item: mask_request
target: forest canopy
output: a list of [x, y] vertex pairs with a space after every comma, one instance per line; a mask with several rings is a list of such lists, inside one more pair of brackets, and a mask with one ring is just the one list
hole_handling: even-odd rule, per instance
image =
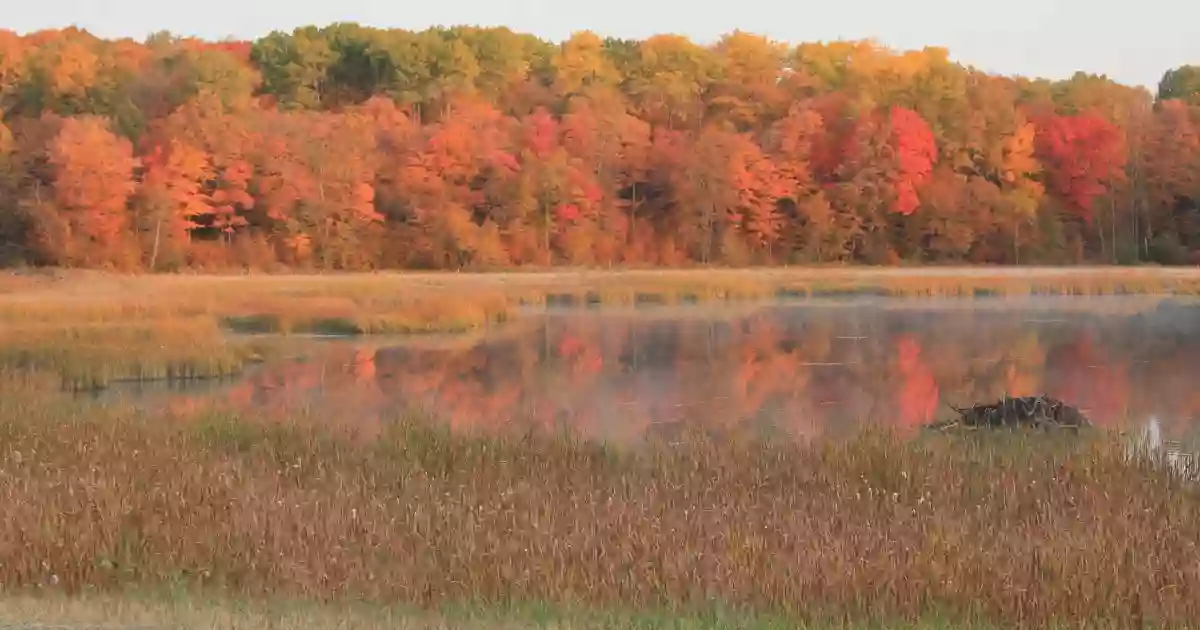
[[746, 265], [830, 263], [1200, 263], [1200, 67], [1168, 69], [1157, 94], [1082, 72], [1062, 81], [992, 75], [952, 61], [947, 50], [894, 51], [866, 40], [790, 45], [738, 30], [707, 46], [668, 33], [633, 42], [582, 31], [557, 44], [501, 28], [453, 27], [415, 32], [343, 23], [269, 34], [255, 41], [205, 41], [157, 33], [143, 41], [101, 39], [77, 28], [0, 36], [0, 263], [144, 270], [257, 269], [497, 268], [527, 265]]

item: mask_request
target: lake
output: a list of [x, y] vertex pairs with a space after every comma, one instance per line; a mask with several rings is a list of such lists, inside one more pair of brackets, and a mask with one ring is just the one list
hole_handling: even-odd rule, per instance
[[1153, 428], [1167, 439], [1187, 440], [1200, 433], [1200, 395], [1192, 369], [1200, 364], [1200, 301], [1116, 296], [949, 299], [906, 299], [863, 297], [803, 300], [736, 306], [642, 306], [625, 309], [550, 306], [524, 313], [518, 321], [474, 335], [397, 338], [316, 339], [297, 345], [295, 351], [252, 368], [236, 380], [116, 385], [98, 397], [132, 397], [145, 406], [187, 410], [215, 404], [286, 417], [301, 412], [329, 415], [369, 433], [398, 412], [424, 412], [459, 430], [486, 430], [514, 423], [568, 429], [586, 436], [624, 442], [671, 434], [689, 426], [802, 439], [844, 434], [866, 423], [880, 423], [910, 433], [923, 423], [953, 415], [950, 407], [1045, 392], [1079, 407], [1098, 425], [1115, 428]]

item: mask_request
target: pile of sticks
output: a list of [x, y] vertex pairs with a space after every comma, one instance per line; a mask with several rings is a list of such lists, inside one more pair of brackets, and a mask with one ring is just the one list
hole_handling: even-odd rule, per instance
[[1079, 409], [1051, 396], [1045, 395], [1012, 398], [1005, 395], [998, 403], [976, 404], [968, 408], [950, 407], [960, 416], [950, 420], [932, 423], [926, 427], [931, 430], [944, 431], [959, 429], [1011, 428], [1066, 429], [1076, 430], [1092, 426], [1091, 422]]

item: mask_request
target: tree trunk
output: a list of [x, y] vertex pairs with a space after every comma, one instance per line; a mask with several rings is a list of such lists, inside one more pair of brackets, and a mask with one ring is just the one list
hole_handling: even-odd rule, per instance
[[637, 184], [635, 180], [632, 184], [631, 202], [629, 206], [629, 222], [627, 228], [627, 245], [631, 245], [634, 227], [634, 223], [637, 200]]
[[1015, 224], [1013, 240], [1013, 244], [1014, 260], [1016, 265], [1020, 266], [1019, 248], [1020, 226], [1021, 222], [1019, 219]]
[[161, 232], [161, 227], [163, 222], [161, 217], [156, 223], [151, 255], [149, 263], [150, 270], [153, 271], [156, 269], [157, 258], [159, 253]]
[[550, 248], [551, 220], [549, 205], [545, 198], [544, 192], [539, 194], [540, 204], [542, 206], [544, 223], [543, 243], [547, 264], [553, 267], [553, 259]]
[[1112, 262], [1115, 264], [1119, 263], [1117, 249], [1116, 213], [1115, 212], [1115, 197], [1110, 197], [1110, 223], [1112, 242]]

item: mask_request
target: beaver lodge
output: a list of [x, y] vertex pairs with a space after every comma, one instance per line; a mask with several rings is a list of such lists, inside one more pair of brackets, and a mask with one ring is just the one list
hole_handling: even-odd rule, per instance
[[1090, 420], [1077, 408], [1047, 395], [1014, 398], [1006, 396], [996, 403], [978, 404], [968, 408], [951, 407], [960, 417], [930, 424], [926, 428], [938, 431], [947, 431], [959, 429], [1005, 428], [1069, 429], [1075, 430], [1092, 426]]

